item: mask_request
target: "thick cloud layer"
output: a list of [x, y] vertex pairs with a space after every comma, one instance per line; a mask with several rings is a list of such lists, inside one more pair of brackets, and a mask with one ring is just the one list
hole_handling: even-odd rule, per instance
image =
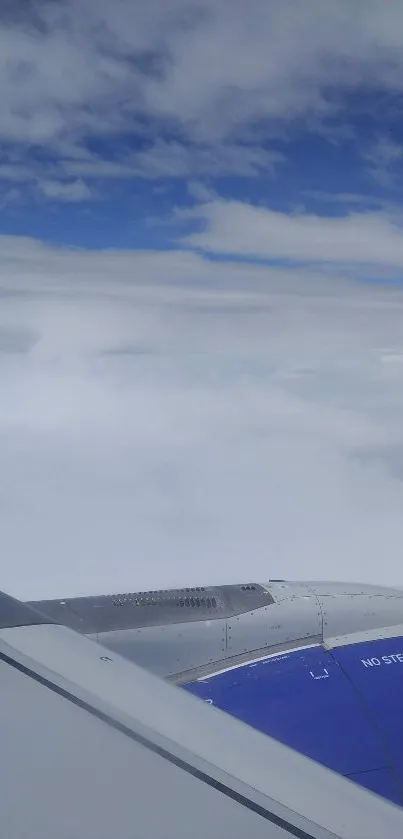
[[32, 240], [1, 238], [0, 380], [0, 432], [2, 588], [22, 597], [42, 597], [273, 577], [350, 579], [402, 584], [403, 498], [403, 299], [401, 291], [360, 287], [315, 273], [209, 261], [190, 253], [105, 252], [97, 253], [49, 249]]

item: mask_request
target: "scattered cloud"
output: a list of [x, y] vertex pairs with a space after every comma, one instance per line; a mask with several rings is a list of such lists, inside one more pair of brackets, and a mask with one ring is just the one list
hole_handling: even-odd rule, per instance
[[382, 187], [391, 187], [396, 179], [396, 167], [402, 161], [403, 155], [403, 145], [397, 142], [390, 137], [386, 136], [381, 136], [367, 150], [364, 156], [369, 165], [369, 172], [372, 178]]
[[285, 260], [310, 263], [323, 262], [345, 265], [366, 265], [401, 268], [403, 261], [402, 219], [390, 218], [385, 214], [373, 212], [351, 212], [347, 215], [339, 217], [297, 213], [286, 214], [242, 202], [219, 199], [197, 205], [186, 211], [186, 217], [202, 221], [204, 229], [200, 232], [192, 233], [185, 237], [184, 244], [210, 252], [273, 260]]
[[22, 194], [20, 189], [13, 187], [0, 191], [0, 207], [3, 208], [16, 204], [20, 202], [22, 198]]
[[229, 174], [236, 176], [255, 176], [261, 172], [272, 174], [274, 167], [285, 159], [282, 154], [249, 144], [222, 144], [214, 146], [195, 144], [188, 144], [160, 139], [145, 150], [123, 154], [119, 161], [106, 161], [98, 156], [93, 155], [81, 160], [77, 159], [61, 161], [60, 166], [67, 174], [95, 178], [134, 178], [139, 177], [152, 178], [183, 178], [205, 174], [213, 176]]
[[32, 179], [32, 173], [28, 167], [17, 164], [11, 163], [0, 164], [0, 180], [21, 182]]
[[85, 159], [64, 159], [60, 161], [60, 168], [64, 174], [71, 176], [82, 176], [86, 178], [103, 179], [123, 179], [136, 177], [137, 174], [132, 161], [127, 161], [105, 160], [95, 155], [92, 155]]
[[72, 202], [77, 202], [86, 201], [93, 198], [94, 196], [88, 185], [81, 180], [76, 180], [71, 182], [67, 182], [48, 180], [43, 180], [38, 183], [38, 187], [45, 197], [52, 200]]
[[348, 208], [351, 206], [361, 206], [367, 209], [369, 205], [375, 204], [377, 208], [381, 208], [390, 207], [390, 203], [385, 201], [381, 196], [368, 193], [333, 192], [324, 190], [304, 190], [302, 195], [321, 203], [334, 204], [341, 204]]
[[[0, 138], [6, 143], [27, 144], [53, 149], [69, 147], [77, 158], [91, 138], [137, 135], [164, 136], [164, 132], [196, 144], [193, 153], [196, 168], [219, 167], [211, 150], [202, 151], [198, 144], [210, 146], [227, 141], [233, 150], [235, 168], [260, 168], [256, 155], [265, 155], [256, 148], [249, 163], [239, 161], [239, 139], [259, 135], [259, 122], [264, 121], [266, 137], [299, 118], [316, 119], [337, 113], [347, 125], [351, 115], [344, 113], [344, 93], [371, 87], [395, 95], [402, 94], [402, 34], [403, 12], [400, 0], [392, 0], [381, 7], [377, 1], [351, 4], [348, 0], [329, 0], [325, 7], [320, 0], [306, 0], [303, 10], [299, 0], [175, 0], [153, 0], [145, 5], [138, 0], [119, 0], [112, 9], [106, 0], [62, 0], [57, 4], [35, 0], [28, 6], [16, 0], [14, 13], [4, 13], [0, 19], [1, 89]], [[151, 171], [187, 168], [185, 147], [166, 140], [144, 154], [144, 166]], [[121, 165], [104, 150], [99, 156], [111, 167]]]
[[271, 173], [275, 165], [283, 162], [283, 155], [257, 146], [226, 144], [213, 146], [187, 145], [159, 140], [153, 147], [136, 155], [135, 161], [138, 174], [147, 174], [151, 177], [186, 177], [207, 174], [213, 176], [229, 174], [236, 176], [255, 176], [260, 172]]

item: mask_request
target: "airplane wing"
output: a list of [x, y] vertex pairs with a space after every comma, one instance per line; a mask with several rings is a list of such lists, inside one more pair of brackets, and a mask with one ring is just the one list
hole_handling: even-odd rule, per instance
[[294, 836], [300, 839], [380, 839], [392, 839], [403, 836], [403, 811], [307, 758], [83, 636], [7, 596], [0, 594], [0, 739], [1, 747], [0, 806], [1, 834], [7, 839], [165, 839], [235, 839]]
[[56, 622], [70, 626], [160, 676], [181, 685], [184, 689], [315, 760], [396, 803], [403, 804], [403, 591], [379, 586], [340, 583], [271, 581], [264, 583], [212, 586], [43, 601], [36, 605]]

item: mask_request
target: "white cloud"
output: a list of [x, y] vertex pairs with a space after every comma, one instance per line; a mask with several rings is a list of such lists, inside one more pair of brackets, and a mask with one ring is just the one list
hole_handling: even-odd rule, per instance
[[227, 174], [253, 176], [261, 172], [270, 173], [275, 165], [283, 161], [282, 155], [253, 145], [219, 144], [214, 146], [186, 145], [176, 142], [167, 142], [159, 139], [149, 150], [135, 154], [133, 163], [138, 174], [147, 174], [151, 177], [169, 176], [170, 177], [209, 174], [213, 176]]
[[382, 187], [390, 187], [396, 179], [396, 166], [401, 162], [403, 155], [403, 146], [388, 136], [381, 135], [374, 144], [366, 150], [364, 157], [369, 164], [369, 173]]
[[92, 155], [90, 158], [81, 160], [77, 159], [64, 159], [61, 163], [61, 168], [64, 173], [71, 176], [82, 176], [88, 178], [109, 179], [107, 178], [115, 179], [136, 177], [138, 173], [133, 166], [132, 162], [122, 161], [109, 161]]
[[4, 208], [11, 205], [15, 204], [21, 201], [22, 195], [20, 190], [14, 187], [1, 191], [0, 192], [0, 208]]
[[81, 180], [77, 180], [70, 182], [66, 182], [50, 180], [38, 181], [38, 187], [45, 197], [54, 200], [70, 202], [79, 202], [88, 200], [93, 197], [91, 190], [85, 182]]
[[0, 164], [0, 180], [12, 181], [16, 181], [16, 182], [29, 180], [32, 176], [30, 169], [27, 167], [12, 163]]
[[295, 272], [229, 262], [214, 263], [187, 252], [89, 252], [45, 247], [32, 239], [0, 238], [1, 309], [0, 316], [0, 522], [3, 557], [1, 588], [28, 598], [243, 579], [335, 577], [402, 584], [401, 564], [403, 484], [398, 462], [403, 440], [403, 366], [397, 362], [403, 351], [403, 296], [401, 291], [356, 287], [340, 278], [300, 270]]
[[287, 214], [241, 202], [216, 199], [184, 211], [187, 218], [202, 219], [205, 229], [201, 232], [190, 234], [183, 241], [187, 245], [216, 253], [307, 262], [326, 262], [344, 265], [364, 265], [392, 267], [401, 270], [403, 263], [403, 253], [402, 220], [400, 216], [389, 217], [386, 213], [366, 212], [354, 212], [342, 217], [329, 217], [303, 213]]
[[119, 161], [106, 161], [95, 154], [84, 159], [63, 160], [61, 165], [66, 174], [95, 178], [126, 178], [145, 177], [149, 178], [170, 177], [184, 177], [207, 174], [214, 176], [227, 174], [253, 176], [260, 172], [271, 173], [275, 165], [283, 161], [283, 155], [249, 144], [221, 144], [214, 146], [183, 143], [158, 139], [155, 143], [145, 150], [124, 155]]

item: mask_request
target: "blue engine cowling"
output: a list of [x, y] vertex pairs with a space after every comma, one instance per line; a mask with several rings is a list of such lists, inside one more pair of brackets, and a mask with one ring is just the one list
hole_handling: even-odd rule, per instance
[[226, 669], [184, 685], [185, 689], [356, 782], [403, 806], [403, 636], [366, 642], [347, 644], [329, 649], [319, 643], [280, 653]]

